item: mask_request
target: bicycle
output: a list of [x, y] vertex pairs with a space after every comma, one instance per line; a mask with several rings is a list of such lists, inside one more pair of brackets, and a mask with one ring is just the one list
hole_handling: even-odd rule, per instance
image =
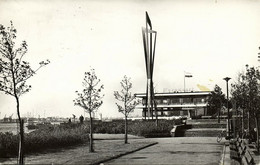
[[247, 139], [251, 142], [253, 142], [257, 141], [256, 131], [254, 128], [254, 131], [249, 132], [248, 130], [244, 130], [244, 132], [242, 134], [241, 138], [243, 139]]
[[220, 141], [221, 141], [224, 136], [225, 138], [226, 132], [226, 130], [222, 130], [218, 135], [217, 138], [217, 142], [220, 143]]

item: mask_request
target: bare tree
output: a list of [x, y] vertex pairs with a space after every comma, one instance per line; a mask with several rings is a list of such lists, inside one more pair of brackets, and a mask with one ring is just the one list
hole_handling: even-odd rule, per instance
[[21, 45], [17, 49], [15, 44], [16, 34], [17, 32], [11, 21], [11, 26], [6, 28], [2, 25], [0, 25], [0, 64], [0, 91], [4, 92], [5, 94], [10, 95], [14, 97], [16, 101], [16, 108], [19, 121], [20, 128], [19, 139], [19, 155], [18, 159], [20, 164], [24, 164], [23, 157], [23, 121], [20, 115], [20, 99], [19, 101], [20, 96], [30, 91], [32, 85], [26, 85], [26, 81], [30, 78], [42, 67], [49, 64], [49, 60], [40, 62], [40, 66], [35, 70], [31, 68], [29, 63], [23, 60], [24, 55], [27, 53], [27, 45], [26, 41], [22, 41]]
[[129, 143], [128, 142], [128, 135], [127, 137], [128, 131], [128, 124], [127, 119], [130, 113], [133, 112], [136, 106], [136, 105], [140, 103], [140, 100], [137, 100], [134, 95], [131, 94], [132, 83], [130, 82], [130, 78], [127, 78], [127, 76], [124, 76], [123, 80], [120, 83], [122, 88], [120, 92], [116, 91], [114, 91], [114, 93], [115, 99], [121, 102], [122, 102], [123, 105], [119, 105], [117, 102], [116, 104], [118, 108], [119, 112], [123, 113], [125, 118], [125, 144]]
[[101, 96], [101, 90], [105, 88], [104, 87], [103, 85], [99, 85], [100, 81], [97, 77], [94, 69], [90, 69], [92, 70], [88, 72], [85, 72], [85, 75], [83, 83], [83, 89], [82, 93], [81, 93], [77, 91], [76, 92], [78, 96], [74, 101], [74, 105], [80, 106], [81, 107], [89, 114], [90, 120], [90, 143], [89, 152], [94, 152], [93, 141], [93, 130], [92, 113], [99, 108], [102, 104], [102, 99], [104, 95]]

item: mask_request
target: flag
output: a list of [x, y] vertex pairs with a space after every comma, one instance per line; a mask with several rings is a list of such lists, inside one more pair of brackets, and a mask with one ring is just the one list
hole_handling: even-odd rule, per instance
[[189, 78], [192, 77], [193, 77], [191, 73], [187, 72], [184, 71], [184, 76]]
[[188, 78], [192, 77], [192, 75], [185, 75], [185, 77], [189, 77]]

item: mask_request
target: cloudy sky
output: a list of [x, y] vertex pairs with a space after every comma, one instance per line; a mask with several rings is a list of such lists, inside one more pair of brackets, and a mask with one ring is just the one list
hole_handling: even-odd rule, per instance
[[[72, 100], [76, 97], [75, 91], [82, 89], [82, 83], [84, 72], [94, 68], [98, 77], [104, 85], [104, 103], [99, 111], [103, 116], [112, 117], [121, 116], [118, 112], [112, 92], [120, 89], [120, 82], [125, 74], [132, 79], [133, 86], [133, 93], [144, 92], [146, 88], [146, 76], [141, 28], [145, 25], [145, 10], [149, 13], [154, 29], [158, 33], [157, 38], [156, 53], [154, 71], [154, 81], [157, 92], [173, 90], [183, 90], [184, 82], [184, 71], [192, 73], [193, 77], [186, 79], [186, 89], [199, 90], [198, 85], [202, 85], [212, 90], [216, 83], [226, 92], [226, 87], [222, 77], [228, 76], [232, 78], [231, 83], [235, 80], [238, 72], [244, 70], [246, 64], [253, 66], [260, 65], [257, 59], [260, 43], [260, 0], [240, 0], [236, 1], [226, 0], [157, 0], [127, 0], [123, 1], [115, 0], [99, 0], [95, 1], [81, 0], [21, 0], [0, 0], [0, 25], [9, 26], [11, 20], [18, 31], [16, 44], [23, 40], [27, 41], [29, 50], [25, 58], [35, 69], [41, 60], [49, 59], [51, 63], [40, 71], [32, 78], [27, 83], [33, 86], [30, 92], [21, 97], [21, 113], [25, 115], [29, 113], [42, 116], [57, 116], [70, 117], [74, 114], [79, 115], [84, 113], [80, 107], [75, 107]], [[0, 93], [0, 118], [16, 113], [14, 101], [12, 97]]]

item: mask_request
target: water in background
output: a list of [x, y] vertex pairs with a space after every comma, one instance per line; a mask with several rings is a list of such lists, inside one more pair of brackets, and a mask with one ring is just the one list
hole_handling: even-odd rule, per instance
[[[12, 132], [13, 134], [17, 134], [19, 129], [20, 128], [16, 126], [18, 126], [17, 123], [0, 123], [0, 132]], [[27, 133], [31, 132], [33, 130], [28, 130], [27, 126], [26, 128], [27, 123], [25, 123], [24, 128], [24, 132]]]

